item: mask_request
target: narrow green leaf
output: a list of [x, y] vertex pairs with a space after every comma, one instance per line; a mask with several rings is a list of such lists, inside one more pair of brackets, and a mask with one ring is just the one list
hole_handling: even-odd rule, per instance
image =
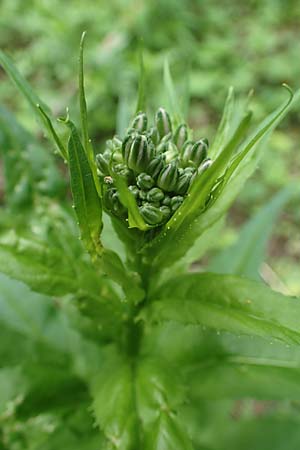
[[212, 159], [220, 152], [227, 141], [231, 128], [233, 112], [234, 112], [234, 91], [233, 87], [229, 87], [228, 93], [225, 104], [222, 117], [213, 142], [210, 148], [210, 155]]
[[128, 188], [128, 187], [124, 179], [116, 173], [114, 171], [113, 175], [114, 181], [118, 191], [122, 203], [128, 210], [128, 223], [130, 228], [138, 228], [145, 231], [151, 228], [144, 220], [139, 211], [135, 198]]
[[234, 333], [259, 335], [268, 339], [273, 338], [289, 343], [300, 343], [300, 334], [298, 320], [300, 312], [300, 299], [290, 298], [274, 292], [262, 284], [229, 275], [221, 275], [204, 273], [202, 274], [192, 274], [179, 277], [170, 281], [159, 290], [154, 297], [154, 301], [150, 307], [150, 311], [154, 320], [172, 320], [188, 324], [197, 324], [220, 330], [228, 331]]
[[256, 280], [260, 280], [259, 270], [264, 260], [267, 244], [271, 234], [274, 225], [282, 209], [289, 200], [299, 195], [299, 186], [292, 184], [283, 189], [273, 197], [273, 199], [264, 206], [249, 222], [245, 224], [240, 234], [238, 239], [231, 247], [227, 248], [214, 259], [210, 266], [210, 271], [218, 273], [229, 273], [242, 276]]
[[67, 118], [64, 123], [70, 128], [70, 136], [68, 145], [71, 186], [75, 210], [78, 219], [78, 223], [80, 228], [82, 241], [94, 261], [102, 254], [102, 247], [100, 237], [102, 226], [102, 204], [95, 185], [93, 176], [88, 159], [81, 142], [75, 125]]
[[67, 150], [59, 137], [56, 132], [54, 128], [51, 120], [46, 112], [40, 104], [36, 104], [36, 106], [43, 120], [44, 124], [48, 131], [50, 136], [51, 136], [57, 146], [58, 149], [61, 157], [66, 161], [68, 160], [68, 155]]
[[[83, 32], [80, 43], [79, 60], [79, 89], [80, 107], [81, 123], [83, 139], [83, 145], [86, 150], [90, 152], [89, 137], [88, 130], [87, 109], [87, 105], [85, 96], [84, 79], [83, 56], [85, 36], [86, 36], [86, 32]], [[88, 155], [91, 157], [94, 155]]]

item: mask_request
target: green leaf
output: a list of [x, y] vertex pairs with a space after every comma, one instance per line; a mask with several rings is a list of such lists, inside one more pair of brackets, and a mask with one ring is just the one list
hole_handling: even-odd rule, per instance
[[50, 110], [39, 98], [34, 92], [31, 87], [29, 83], [25, 80], [17, 69], [14, 65], [10, 57], [4, 53], [5, 52], [0, 51], [0, 63], [9, 76], [16, 85], [19, 90], [25, 97], [33, 109], [35, 113], [38, 113], [45, 127], [55, 142], [62, 157], [66, 160], [67, 158], [67, 152], [62, 142], [55, 131], [51, 119], [49, 118]]
[[107, 353], [102, 365], [102, 368], [93, 381], [91, 390], [93, 399], [93, 409], [96, 420], [100, 428], [103, 432], [108, 442], [109, 448], [113, 449], [130, 450], [137, 448], [141, 448], [139, 445], [139, 425], [138, 425], [133, 383], [133, 374], [130, 362], [117, 353], [112, 346]]
[[225, 104], [222, 117], [213, 142], [211, 146], [209, 152], [212, 159], [221, 151], [228, 139], [230, 131], [231, 131], [232, 119], [234, 111], [234, 91], [233, 87], [229, 87], [228, 93]]
[[102, 254], [102, 247], [100, 237], [102, 226], [102, 204], [95, 185], [93, 176], [87, 156], [82, 145], [75, 125], [67, 118], [65, 122], [70, 129], [70, 135], [68, 147], [69, 157], [70, 176], [71, 186], [75, 210], [80, 228], [82, 241], [94, 262]]
[[[238, 193], [241, 186], [254, 169], [261, 149], [256, 147], [257, 143], [269, 132], [273, 129], [287, 112], [291, 105], [293, 99], [298, 98], [299, 92], [294, 96], [289, 90], [290, 96], [286, 102], [259, 124], [249, 138], [240, 147], [236, 156], [229, 161], [247, 126], [249, 118], [247, 114], [238, 126], [232, 137], [214, 163], [203, 175], [198, 177], [193, 184], [187, 198], [171, 219], [165, 226], [161, 234], [149, 244], [144, 249], [152, 259], [152, 265], [156, 266], [156, 270], [162, 266], [171, 265], [182, 257], [204, 231], [223, 215], [226, 209], [222, 205], [224, 191], [226, 191], [225, 205], [228, 207]], [[234, 195], [231, 194], [232, 182], [234, 186]], [[174, 245], [175, 240], [180, 241], [180, 245]]]
[[116, 253], [108, 249], [104, 249], [102, 256], [102, 264], [103, 270], [108, 276], [122, 287], [126, 296], [127, 300], [131, 303], [136, 304], [140, 302], [145, 296], [145, 292], [141, 286], [141, 281], [140, 277], [137, 272], [132, 272], [128, 271], [119, 257]]
[[142, 422], [143, 434], [144, 438], [143, 447], [146, 450], [171, 450], [175, 449], [190, 450], [194, 448], [180, 414], [180, 408], [185, 400], [184, 393], [179, 382], [178, 375], [165, 367], [162, 361], [156, 360], [145, 359], [140, 362], [137, 372], [137, 397], [140, 415]]
[[[274, 338], [287, 343], [300, 343], [300, 333], [298, 323], [298, 316], [300, 312], [300, 299], [290, 298], [274, 292], [262, 284], [229, 275], [204, 274], [192, 274], [179, 277], [170, 281], [153, 296], [153, 302], [150, 306], [150, 317], [155, 321], [172, 320], [187, 324], [198, 324], [218, 330], [228, 331], [233, 333], [258, 335], [269, 339]], [[147, 311], [143, 315], [147, 319]]]
[[273, 197], [273, 199], [269, 202], [247, 223], [244, 226], [237, 241], [230, 247], [218, 255], [212, 262], [210, 266], [210, 271], [218, 273], [229, 273], [244, 276], [251, 279], [260, 280], [259, 270], [264, 260], [267, 244], [269, 239], [275, 222], [282, 209], [289, 200], [299, 195], [299, 186], [292, 184], [283, 189]]
[[147, 225], [140, 213], [136, 202], [135, 198], [128, 188], [126, 181], [122, 177], [115, 173], [113, 173], [114, 182], [120, 196], [121, 203], [128, 209], [128, 220], [129, 228], [138, 228], [145, 231], [151, 228], [151, 227]]
[[9, 236], [2, 237], [0, 241], [0, 271], [9, 276], [24, 282], [34, 290], [49, 295], [56, 295], [61, 296], [78, 291], [78, 280], [75, 279], [76, 275], [68, 264], [64, 264], [64, 259], [62, 254], [58, 251], [38, 241], [30, 241], [12, 234]]

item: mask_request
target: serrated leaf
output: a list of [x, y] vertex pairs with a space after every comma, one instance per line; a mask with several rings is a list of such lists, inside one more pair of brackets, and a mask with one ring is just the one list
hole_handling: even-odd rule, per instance
[[137, 371], [137, 400], [142, 424], [143, 434], [143, 447], [146, 450], [171, 450], [175, 449], [190, 450], [194, 448], [185, 426], [181, 421], [181, 417], [179, 413], [180, 408], [185, 399], [184, 392], [179, 383], [178, 375], [164, 365], [164, 361], [145, 359], [140, 362]]
[[126, 296], [127, 300], [131, 303], [136, 304], [140, 302], [145, 296], [145, 292], [141, 285], [141, 280], [137, 272], [132, 272], [127, 269], [119, 257], [116, 253], [104, 248], [102, 256], [102, 264], [103, 270], [107, 275], [121, 286]]
[[103, 362], [101, 371], [97, 375], [92, 383], [93, 409], [96, 420], [100, 428], [103, 432], [107, 440], [109, 449], [131, 450], [139, 447], [139, 433], [136, 407], [134, 397], [133, 373], [130, 361], [115, 353], [115, 349], [112, 347], [109, 354], [107, 353], [106, 358]]
[[[287, 343], [300, 343], [300, 333], [298, 319], [300, 312], [300, 299], [290, 298], [274, 292], [262, 284], [242, 279], [234, 276], [204, 273], [202, 274], [192, 274], [179, 277], [170, 281], [157, 292], [150, 307], [151, 318], [156, 321], [171, 320], [187, 324], [197, 324], [220, 330], [228, 331], [234, 333], [258, 335], [269, 339], [274, 338]], [[144, 317], [147, 318], [147, 312]]]
[[289, 200], [299, 195], [299, 186], [292, 184], [283, 189], [274, 196], [273, 199], [260, 209], [258, 213], [246, 223], [242, 229], [237, 242], [230, 247], [219, 254], [212, 262], [210, 266], [210, 271], [218, 273], [229, 273], [246, 277], [255, 280], [260, 280], [259, 271], [260, 267], [263, 262], [265, 257], [266, 247], [272, 231], [275, 222], [282, 209]]
[[70, 129], [70, 135], [68, 147], [69, 157], [70, 177], [71, 187], [75, 210], [77, 217], [83, 243], [90, 254], [93, 262], [102, 254], [102, 247], [100, 237], [102, 226], [102, 204], [95, 185], [93, 176], [88, 159], [81, 142], [75, 126], [68, 118], [65, 123]]

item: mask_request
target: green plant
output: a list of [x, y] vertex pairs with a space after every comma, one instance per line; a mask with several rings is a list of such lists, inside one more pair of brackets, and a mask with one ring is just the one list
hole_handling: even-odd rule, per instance
[[[224, 215], [257, 164], [261, 153], [261, 141], [278, 123], [290, 108], [294, 95], [288, 87], [288, 100], [249, 133], [251, 114], [247, 103], [241, 112], [235, 109], [234, 92], [230, 89], [220, 125], [209, 149], [206, 139], [190, 143], [191, 133], [177, 107], [172, 81], [167, 65], [165, 72], [166, 89], [170, 95], [171, 115], [160, 107], [153, 125], [149, 123], [145, 112], [143, 77], [142, 73], [136, 116], [124, 136], [114, 137], [96, 158], [89, 136], [83, 72], [83, 43], [82, 39], [79, 62], [79, 89], [81, 120], [81, 134], [68, 116], [60, 119], [60, 123], [68, 127], [69, 137], [67, 145], [57, 132], [47, 108], [36, 96], [5, 54], [0, 53], [0, 62], [41, 118], [69, 169], [74, 211], [70, 207], [63, 186], [53, 192], [45, 181], [50, 170], [42, 171], [39, 177], [33, 177], [36, 152], [29, 158], [21, 154], [30, 139], [4, 110], [2, 118], [2, 130], [6, 180], [15, 179], [15, 184], [6, 183], [6, 207], [2, 209], [0, 244], [0, 269], [3, 274], [24, 283], [10, 285], [10, 280], [3, 275], [2, 284], [8, 291], [1, 301], [3, 329], [0, 348], [5, 362], [0, 374], [6, 383], [2, 416], [2, 444], [5, 449], [61, 448], [150, 450], [222, 448], [239, 448], [243, 441], [245, 422], [233, 425], [229, 419], [238, 399], [278, 400], [278, 412], [286, 411], [287, 423], [299, 403], [287, 405], [279, 401], [299, 400], [299, 300], [273, 292], [262, 283], [231, 274], [190, 273], [188, 269], [218, 239]], [[252, 422], [255, 445], [260, 445], [261, 434], [254, 417]], [[42, 167], [51, 168], [51, 173], [58, 176], [54, 165], [44, 155]], [[19, 182], [27, 173], [29, 190]], [[225, 417], [225, 426], [220, 426], [220, 417]], [[18, 202], [20, 191], [26, 196]], [[78, 240], [76, 221], [81, 232]], [[277, 419], [270, 415], [273, 426]]]

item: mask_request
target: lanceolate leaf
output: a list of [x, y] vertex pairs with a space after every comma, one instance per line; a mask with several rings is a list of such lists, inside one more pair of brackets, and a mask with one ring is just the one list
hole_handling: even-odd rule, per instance
[[230, 87], [228, 93], [224, 108], [223, 114], [217, 131], [212, 144], [210, 148], [210, 156], [213, 158], [221, 151], [224, 145], [228, 140], [229, 133], [231, 128], [232, 118], [234, 110], [234, 91], [233, 87]]
[[102, 246], [100, 240], [100, 236], [102, 228], [102, 204], [95, 185], [93, 176], [88, 159], [81, 142], [75, 126], [68, 118], [66, 122], [70, 129], [70, 135], [68, 147], [69, 156], [70, 176], [71, 186], [75, 210], [80, 228], [82, 241], [90, 254], [94, 261], [102, 254]]
[[288, 298], [278, 293], [273, 292], [262, 284], [227, 275], [205, 274], [192, 274], [179, 277], [175, 280], [171, 280], [157, 292], [150, 307], [150, 312], [154, 321], [171, 320], [188, 324], [198, 324], [218, 330], [228, 331], [239, 334], [251, 334], [268, 338], [272, 337], [288, 343], [300, 343], [300, 331], [298, 318], [300, 313], [300, 300], [293, 298]]

